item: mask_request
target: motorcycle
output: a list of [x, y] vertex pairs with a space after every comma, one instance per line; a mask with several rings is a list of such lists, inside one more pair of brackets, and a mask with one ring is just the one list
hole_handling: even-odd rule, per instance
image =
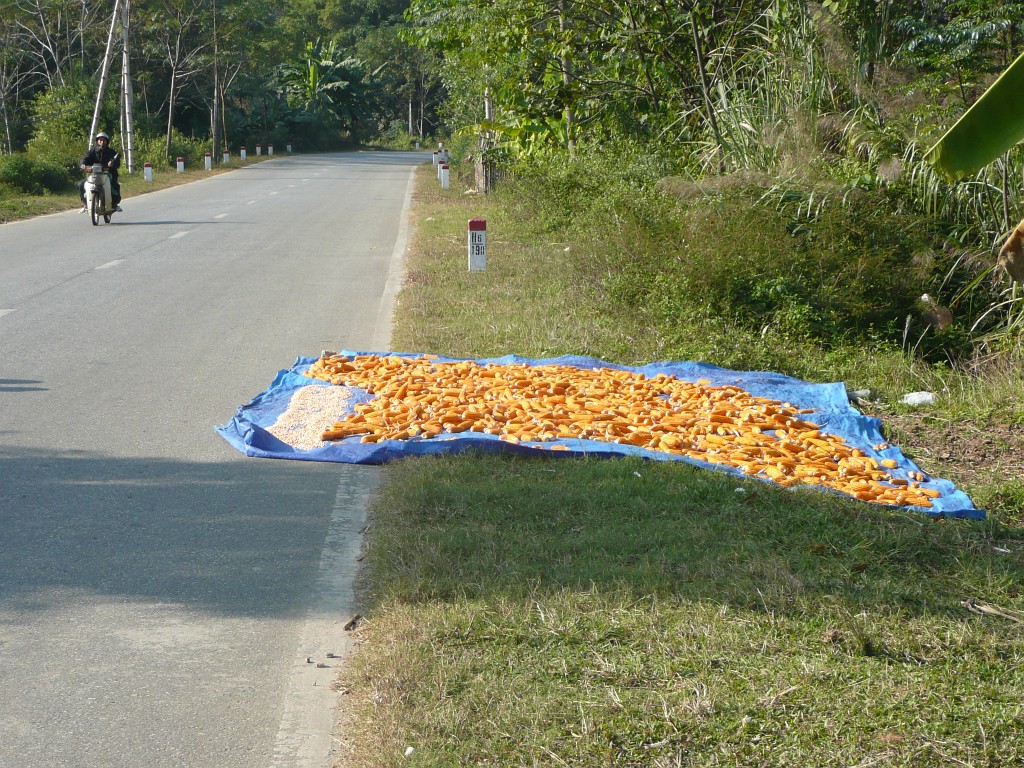
[[84, 188], [86, 209], [89, 213], [92, 224], [97, 227], [99, 218], [102, 217], [105, 223], [110, 223], [112, 214], [117, 210], [113, 202], [111, 179], [109, 170], [98, 164], [94, 164], [86, 177]]

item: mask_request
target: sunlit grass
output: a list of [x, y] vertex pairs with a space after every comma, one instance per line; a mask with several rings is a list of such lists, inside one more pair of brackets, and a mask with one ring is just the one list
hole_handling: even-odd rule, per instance
[[[990, 766], [1023, 764], [1024, 632], [1023, 500], [1019, 481], [1005, 478], [968, 490], [1000, 512], [987, 522], [932, 520], [809, 490], [794, 492], [676, 464], [636, 460], [538, 459], [466, 455], [405, 461], [389, 466], [374, 510], [365, 560], [360, 650], [344, 676], [343, 765], [646, 766]], [[935, 415], [945, 419], [1020, 413], [1011, 400], [1018, 374], [1008, 369], [990, 382], [916, 362], [900, 347], [799, 342], [768, 329], [759, 342], [781, 346], [775, 357], [737, 323], [708, 316], [696, 330], [646, 306], [643, 291], [625, 303], [607, 290], [616, 268], [609, 239], [628, 257], [630, 240], [602, 229], [542, 227], [502, 199], [441, 192], [427, 167], [417, 188], [408, 278], [396, 315], [394, 349], [460, 356], [588, 354], [628, 365], [679, 354], [720, 364], [774, 361], [786, 372], [873, 389], [887, 400], [909, 389], [931, 389], [943, 395]], [[468, 273], [465, 222], [477, 215], [488, 220], [488, 270]]]

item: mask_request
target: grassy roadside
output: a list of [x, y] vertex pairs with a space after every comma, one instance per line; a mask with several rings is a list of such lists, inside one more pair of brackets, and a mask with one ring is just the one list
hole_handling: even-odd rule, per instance
[[[342, 681], [347, 690], [341, 766], [592, 765], [710, 766], [727, 765], [1024, 765], [1024, 666], [1024, 536], [1020, 482], [975, 472], [964, 490], [997, 508], [984, 524], [941, 520], [883, 510], [818, 493], [793, 493], [675, 465], [635, 461], [539, 460], [479, 456], [410, 461], [391, 465], [375, 507], [367, 554], [359, 651]], [[587, 276], [585, 244], [537, 240], [533, 229], [501, 200], [440, 191], [427, 166], [418, 177], [410, 261], [396, 319], [393, 348], [461, 356], [588, 354], [627, 363], [651, 353], [627, 319], [604, 312], [599, 283]], [[466, 271], [466, 219], [488, 219], [488, 272]], [[908, 417], [900, 415], [899, 443], [912, 454], [915, 437], [933, 434]]]
[[[126, 201], [133, 197], [190, 182], [271, 159], [267, 156], [247, 157], [245, 163], [239, 158], [234, 158], [226, 165], [218, 164], [211, 171], [191, 169], [179, 174], [172, 168], [154, 169], [153, 182], [145, 181], [141, 166], [132, 175], [123, 170], [119, 175], [122, 192], [122, 198]], [[76, 186], [71, 186], [64, 192], [41, 195], [29, 195], [0, 184], [0, 224], [79, 208], [80, 203]]]

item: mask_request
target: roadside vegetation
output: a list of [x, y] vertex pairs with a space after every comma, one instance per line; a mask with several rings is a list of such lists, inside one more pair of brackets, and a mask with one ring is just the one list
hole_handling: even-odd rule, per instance
[[[881, 417], [890, 437], [929, 472], [953, 479], [989, 514], [985, 523], [935, 519], [808, 492], [796, 493], [670, 463], [478, 456], [409, 460], [390, 466], [370, 524], [358, 652], [344, 679], [343, 765], [649, 765], [653, 766], [1010, 765], [1022, 762], [1024, 643], [1024, 417], [1021, 375], [1013, 357], [982, 364], [965, 340], [928, 328], [915, 301], [946, 266], [920, 260], [941, 238], [924, 218], [894, 213], [882, 190], [801, 217], [810, 190], [792, 196], [759, 178], [638, 184], [651, 157], [606, 152], [598, 158], [539, 164], [484, 197], [440, 188], [429, 166], [419, 176], [414, 207], [415, 233], [392, 348], [457, 356], [588, 354], [628, 365], [660, 359], [697, 359], [739, 369], [768, 369], [872, 391], [864, 409]], [[466, 271], [466, 219], [488, 219], [487, 272]], [[921, 411], [899, 405], [903, 392], [926, 389], [937, 393], [937, 405]]]

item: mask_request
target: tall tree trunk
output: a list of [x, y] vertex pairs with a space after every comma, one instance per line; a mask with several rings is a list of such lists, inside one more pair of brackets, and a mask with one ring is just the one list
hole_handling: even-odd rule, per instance
[[[564, 48], [560, 60], [560, 64], [563, 84], [566, 88], [566, 103], [564, 109], [564, 113], [566, 124], [566, 134], [567, 148], [571, 158], [574, 154], [575, 117], [569, 90], [569, 86], [573, 80], [572, 62]], [[559, 31], [564, 46], [566, 28], [565, 9], [565, 0], [559, 0], [558, 9]]]
[[220, 117], [219, 113], [220, 105], [219, 91], [220, 92], [218, 61], [217, 30], [217, 7], [216, 0], [213, 0], [212, 6], [213, 14], [213, 96], [211, 116], [212, 155], [215, 160], [221, 156], [220, 149]]
[[168, 159], [171, 159], [172, 136], [173, 124], [177, 94], [177, 75], [176, 71], [172, 70], [170, 80], [170, 84], [168, 100], [168, 109], [165, 150], [165, 154]]
[[724, 142], [719, 127], [714, 106], [711, 99], [709, 82], [706, 67], [706, 52], [701, 42], [696, 14], [696, 5], [691, 7], [690, 17], [694, 52], [698, 68], [702, 93], [706, 114], [718, 144], [719, 164], [719, 172], [724, 175], [725, 169]]

